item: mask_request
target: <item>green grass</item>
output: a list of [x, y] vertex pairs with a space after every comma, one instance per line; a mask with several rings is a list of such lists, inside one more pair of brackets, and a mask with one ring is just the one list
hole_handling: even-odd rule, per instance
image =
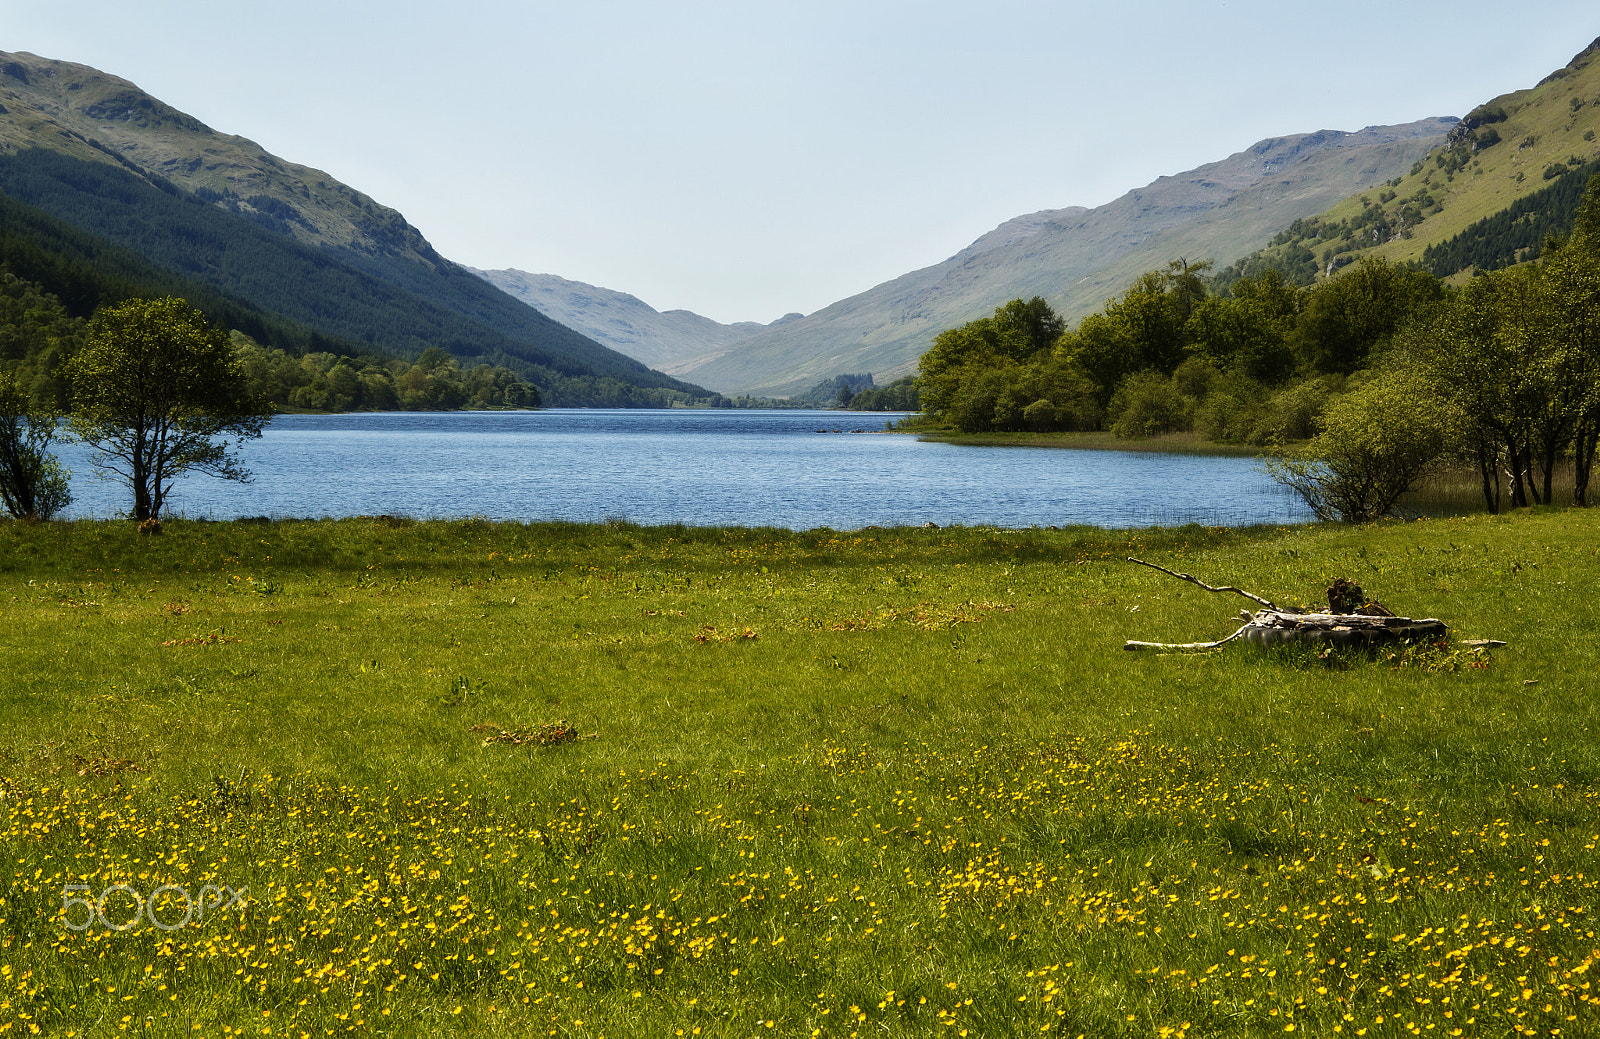
[[[392, 521], [170, 523], [161, 537], [139, 537], [128, 523], [0, 524], [0, 1034], [379, 1035], [1271, 1035], [1596, 1034], [1595, 845], [1600, 838], [1592, 590], [1600, 581], [1596, 513], [1549, 510], [1360, 528], [789, 531]], [[1398, 612], [1445, 618], [1456, 636], [1507, 639], [1488, 659], [1444, 645], [1369, 657], [1229, 649], [1193, 656], [1124, 653], [1123, 639], [1188, 641], [1226, 634], [1243, 602], [1121, 562], [1129, 554], [1307, 606], [1335, 576], [1349, 576]], [[245, 901], [174, 930], [63, 927], [63, 887], [248, 887]], [[112, 923], [132, 915], [125, 890], [105, 902]], [[183, 916], [169, 888], [159, 918]]]

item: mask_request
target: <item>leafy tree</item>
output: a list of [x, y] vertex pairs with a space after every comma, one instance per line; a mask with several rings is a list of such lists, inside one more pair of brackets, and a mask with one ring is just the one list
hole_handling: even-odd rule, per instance
[[1101, 312], [1085, 317], [1075, 332], [1062, 337], [1061, 349], [1087, 371], [1100, 388], [1100, 403], [1107, 404], [1121, 382], [1131, 375], [1149, 370], [1168, 376], [1184, 359], [1190, 342], [1184, 329], [1204, 296], [1205, 289], [1197, 273], [1209, 267], [1209, 262], [1192, 266], [1181, 260], [1173, 262], [1165, 271], [1148, 271], [1133, 283], [1120, 298], [1109, 300]]
[[997, 332], [1003, 341], [1013, 345], [1012, 359], [1020, 361], [1052, 349], [1066, 329], [1065, 321], [1058, 316], [1042, 297], [1036, 296], [1026, 301], [1016, 299], [996, 309], [993, 320]]
[[1367, 366], [1408, 320], [1443, 297], [1443, 285], [1429, 273], [1400, 267], [1381, 258], [1368, 257], [1310, 293], [1296, 328], [1296, 350], [1311, 368], [1321, 372], [1347, 374]]
[[1410, 370], [1394, 370], [1378, 376], [1330, 404], [1322, 418], [1320, 431], [1297, 457], [1268, 461], [1264, 468], [1271, 477], [1294, 490], [1323, 521], [1366, 522], [1388, 515], [1401, 495], [1414, 488], [1439, 460], [1450, 441], [1456, 417], [1441, 395], [1422, 375]]
[[33, 406], [28, 391], [9, 374], [0, 373], [0, 502], [14, 518], [48, 520], [72, 501], [68, 486], [69, 475], [47, 449], [56, 432], [57, 415]]
[[1587, 505], [1587, 489], [1600, 441], [1600, 174], [1590, 178], [1569, 239], [1551, 254], [1544, 268], [1564, 333], [1565, 367], [1562, 375], [1567, 381], [1574, 421], [1572, 448], [1574, 464], [1574, 502], [1579, 505]]
[[1455, 298], [1409, 337], [1414, 352], [1468, 419], [1468, 442], [1479, 466], [1486, 506], [1493, 512], [1499, 507], [1501, 471], [1509, 472], [1512, 507], [1550, 502], [1556, 462], [1573, 446], [1578, 473], [1574, 499], [1584, 501], [1600, 414], [1600, 273], [1590, 237], [1578, 232], [1573, 240], [1552, 253], [1542, 265], [1511, 268], [1477, 277]]
[[936, 336], [932, 347], [921, 356], [917, 386], [924, 409], [936, 413], [943, 413], [954, 405], [963, 382], [976, 373], [998, 368], [1022, 366], [1052, 348], [1061, 334], [1063, 323], [1041, 297], [1028, 300], [1014, 300], [996, 309], [994, 314], [945, 331]]
[[97, 313], [91, 322], [86, 345], [63, 366], [72, 393], [72, 435], [95, 448], [96, 468], [129, 485], [133, 495], [133, 519], [159, 518], [174, 478], [191, 471], [247, 483], [250, 477], [230, 448], [260, 435], [272, 407], [263, 397], [247, 392], [245, 374], [234, 353], [227, 330], [207, 325], [203, 315], [181, 299], [131, 300]]
[[1250, 378], [1274, 383], [1292, 374], [1296, 359], [1289, 345], [1304, 292], [1283, 279], [1277, 270], [1267, 270], [1256, 278], [1243, 278], [1232, 283], [1228, 297], [1214, 296], [1203, 300], [1193, 309], [1185, 330], [1196, 351], [1222, 367], [1236, 367]]
[[36, 402], [50, 412], [66, 406], [65, 389], [54, 373], [60, 363], [81, 341], [84, 321], [70, 316], [57, 298], [35, 283], [21, 279], [0, 267], [0, 372], [8, 371]]

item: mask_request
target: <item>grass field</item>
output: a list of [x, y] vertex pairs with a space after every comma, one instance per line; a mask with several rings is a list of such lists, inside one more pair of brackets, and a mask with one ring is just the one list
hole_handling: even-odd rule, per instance
[[[1600, 1034], [1595, 912], [1600, 814], [1593, 589], [1600, 585], [1600, 512], [1555, 510], [1357, 528], [779, 531], [356, 520], [169, 524], [161, 537], [141, 537], [125, 522], [0, 527], [0, 1035], [653, 1035], [1476, 1036]], [[1233, 648], [1197, 656], [1124, 653], [1123, 639], [1188, 641], [1224, 635], [1244, 603], [1122, 562], [1130, 553], [1292, 604], [1312, 605], [1335, 576], [1349, 576], [1398, 612], [1446, 619], [1456, 636], [1507, 640], [1488, 655], [1449, 644], [1360, 657]]]

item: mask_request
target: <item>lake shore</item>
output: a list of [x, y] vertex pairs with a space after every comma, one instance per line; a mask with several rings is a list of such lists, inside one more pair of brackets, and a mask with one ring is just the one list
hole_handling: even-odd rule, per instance
[[1007, 432], [964, 433], [952, 427], [919, 422], [898, 424], [891, 432], [916, 436], [920, 441], [967, 446], [996, 447], [1021, 447], [1229, 457], [1276, 457], [1296, 445], [1271, 446], [1221, 443], [1207, 439], [1195, 432], [1178, 432], [1137, 439], [1121, 438], [1108, 431], [1040, 432], [1021, 431]]

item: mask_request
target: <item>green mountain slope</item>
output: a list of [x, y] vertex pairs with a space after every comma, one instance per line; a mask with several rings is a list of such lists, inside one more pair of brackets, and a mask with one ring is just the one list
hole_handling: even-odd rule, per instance
[[721, 356], [679, 374], [725, 392], [794, 393], [840, 372], [873, 372], [880, 384], [910, 372], [937, 332], [989, 313], [1011, 298], [1041, 295], [1070, 320], [1095, 311], [1144, 270], [1162, 267], [1174, 257], [1230, 259], [1258, 248], [1294, 219], [1316, 213], [1352, 192], [1403, 172], [1444, 138], [1455, 119], [1431, 119], [1398, 126], [1372, 127], [1353, 133], [1326, 131], [1265, 140], [1226, 159], [1156, 181], [1092, 211], [1078, 207], [1040, 212], [1009, 221], [942, 263], [906, 275], [737, 343]]
[[[0, 52], [0, 192], [239, 300], [328, 334], [413, 357], [432, 344], [460, 356], [503, 364], [537, 381], [552, 404], [574, 395], [573, 403], [660, 403], [660, 393], [635, 394], [628, 388], [703, 396], [705, 391], [666, 376], [551, 320], [443, 258], [401, 216], [316, 170], [278, 160], [243, 138], [224, 136], [118, 79], [80, 65]], [[560, 382], [586, 379], [587, 390], [565, 395]]]
[[189, 300], [213, 320], [242, 331], [260, 343], [294, 353], [329, 352], [353, 356], [360, 352], [363, 344], [326, 337], [303, 325], [224, 293], [209, 284], [158, 265], [136, 253], [0, 193], [0, 262], [17, 277], [37, 284], [60, 300], [69, 315], [88, 318], [99, 305], [136, 297], [180, 296]]
[[1399, 262], [1422, 262], [1440, 276], [1460, 275], [1476, 266], [1502, 266], [1536, 251], [1545, 230], [1557, 230], [1570, 218], [1600, 149], [1600, 46], [1599, 39], [1537, 86], [1500, 96], [1471, 111], [1441, 144], [1410, 168], [1374, 190], [1357, 192], [1315, 217], [1290, 226], [1260, 253], [1241, 262], [1241, 267], [1275, 266], [1303, 282], [1326, 276], [1367, 254]]

